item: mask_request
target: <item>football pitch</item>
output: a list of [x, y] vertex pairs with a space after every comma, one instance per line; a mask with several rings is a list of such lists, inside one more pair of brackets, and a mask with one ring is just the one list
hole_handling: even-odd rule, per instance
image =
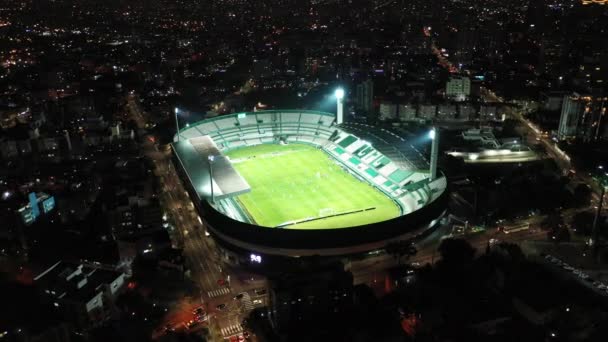
[[330, 156], [321, 150], [308, 145], [299, 144], [281, 145], [272, 143], [240, 148], [226, 153], [236, 170], [244, 177], [251, 187], [251, 192], [237, 197], [241, 204], [257, 225], [269, 227], [281, 226], [285, 229], [307, 229], [338, 228], [368, 224], [386, 220], [400, 215], [400, 209], [394, 201], [369, 184], [358, 179], [346, 171]]

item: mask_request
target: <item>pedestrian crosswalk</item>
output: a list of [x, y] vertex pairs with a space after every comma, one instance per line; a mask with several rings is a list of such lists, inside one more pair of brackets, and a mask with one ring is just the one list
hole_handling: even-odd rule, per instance
[[254, 306], [253, 306], [251, 298], [249, 294], [249, 293], [246, 292], [243, 294], [242, 303], [245, 310], [249, 311], [253, 310]]
[[228, 294], [229, 292], [230, 294], [230, 289], [225, 287], [210, 291], [207, 292], [208, 297], [212, 298], [215, 297]]
[[222, 336], [227, 337], [235, 335], [241, 333], [243, 330], [242, 326], [239, 324], [235, 324], [230, 326], [221, 328], [221, 330]]

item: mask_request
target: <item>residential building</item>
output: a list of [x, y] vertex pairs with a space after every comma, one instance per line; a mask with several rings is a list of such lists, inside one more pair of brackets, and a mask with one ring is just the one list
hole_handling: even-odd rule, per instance
[[81, 264], [59, 261], [33, 279], [38, 284], [42, 291], [54, 301], [54, 306], [60, 308], [66, 317], [80, 329], [85, 329], [98, 324], [110, 317], [114, 302], [124, 287], [127, 277], [125, 273], [105, 267], [97, 267]]
[[449, 99], [460, 102], [465, 101], [468, 99], [471, 93], [471, 82], [469, 78], [464, 76], [450, 78], [446, 84], [446, 97]]

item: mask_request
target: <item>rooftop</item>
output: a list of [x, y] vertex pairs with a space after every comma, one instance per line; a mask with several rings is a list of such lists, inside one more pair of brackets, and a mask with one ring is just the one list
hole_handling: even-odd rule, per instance
[[[246, 181], [233, 167], [229, 160], [220, 151], [213, 140], [207, 135], [185, 140], [183, 138], [179, 141], [172, 144], [179, 162], [183, 165], [184, 169], [189, 171], [188, 176], [200, 199], [206, 198], [210, 198], [213, 190], [213, 197], [218, 200], [247, 193], [251, 190], [249, 185]], [[213, 189], [209, 185], [209, 181], [210, 171], [213, 175]]]

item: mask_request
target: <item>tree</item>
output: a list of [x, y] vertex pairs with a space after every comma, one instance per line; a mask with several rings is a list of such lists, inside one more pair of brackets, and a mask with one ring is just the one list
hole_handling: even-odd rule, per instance
[[474, 258], [475, 254], [475, 250], [467, 241], [462, 239], [457, 239], [449, 238], [443, 240], [438, 248], [443, 263], [456, 266], [463, 266], [472, 262]]
[[581, 207], [588, 206], [590, 203], [592, 192], [590, 188], [585, 184], [580, 183], [582, 184], [578, 184], [574, 190], [574, 206], [579, 207]]
[[559, 213], [554, 211], [545, 217], [545, 219], [541, 222], [540, 226], [545, 230], [549, 230], [556, 229], [560, 226], [563, 225], [563, 219]]
[[413, 244], [407, 241], [397, 241], [388, 243], [385, 247], [385, 251], [389, 254], [394, 256], [398, 260], [398, 264], [401, 264], [401, 260], [403, 256], [407, 256], [408, 259], [417, 253], [417, 250]]
[[574, 215], [572, 221], [572, 227], [574, 231], [577, 235], [590, 236], [592, 232], [592, 227], [594, 218], [594, 214], [590, 212], [581, 212]]

